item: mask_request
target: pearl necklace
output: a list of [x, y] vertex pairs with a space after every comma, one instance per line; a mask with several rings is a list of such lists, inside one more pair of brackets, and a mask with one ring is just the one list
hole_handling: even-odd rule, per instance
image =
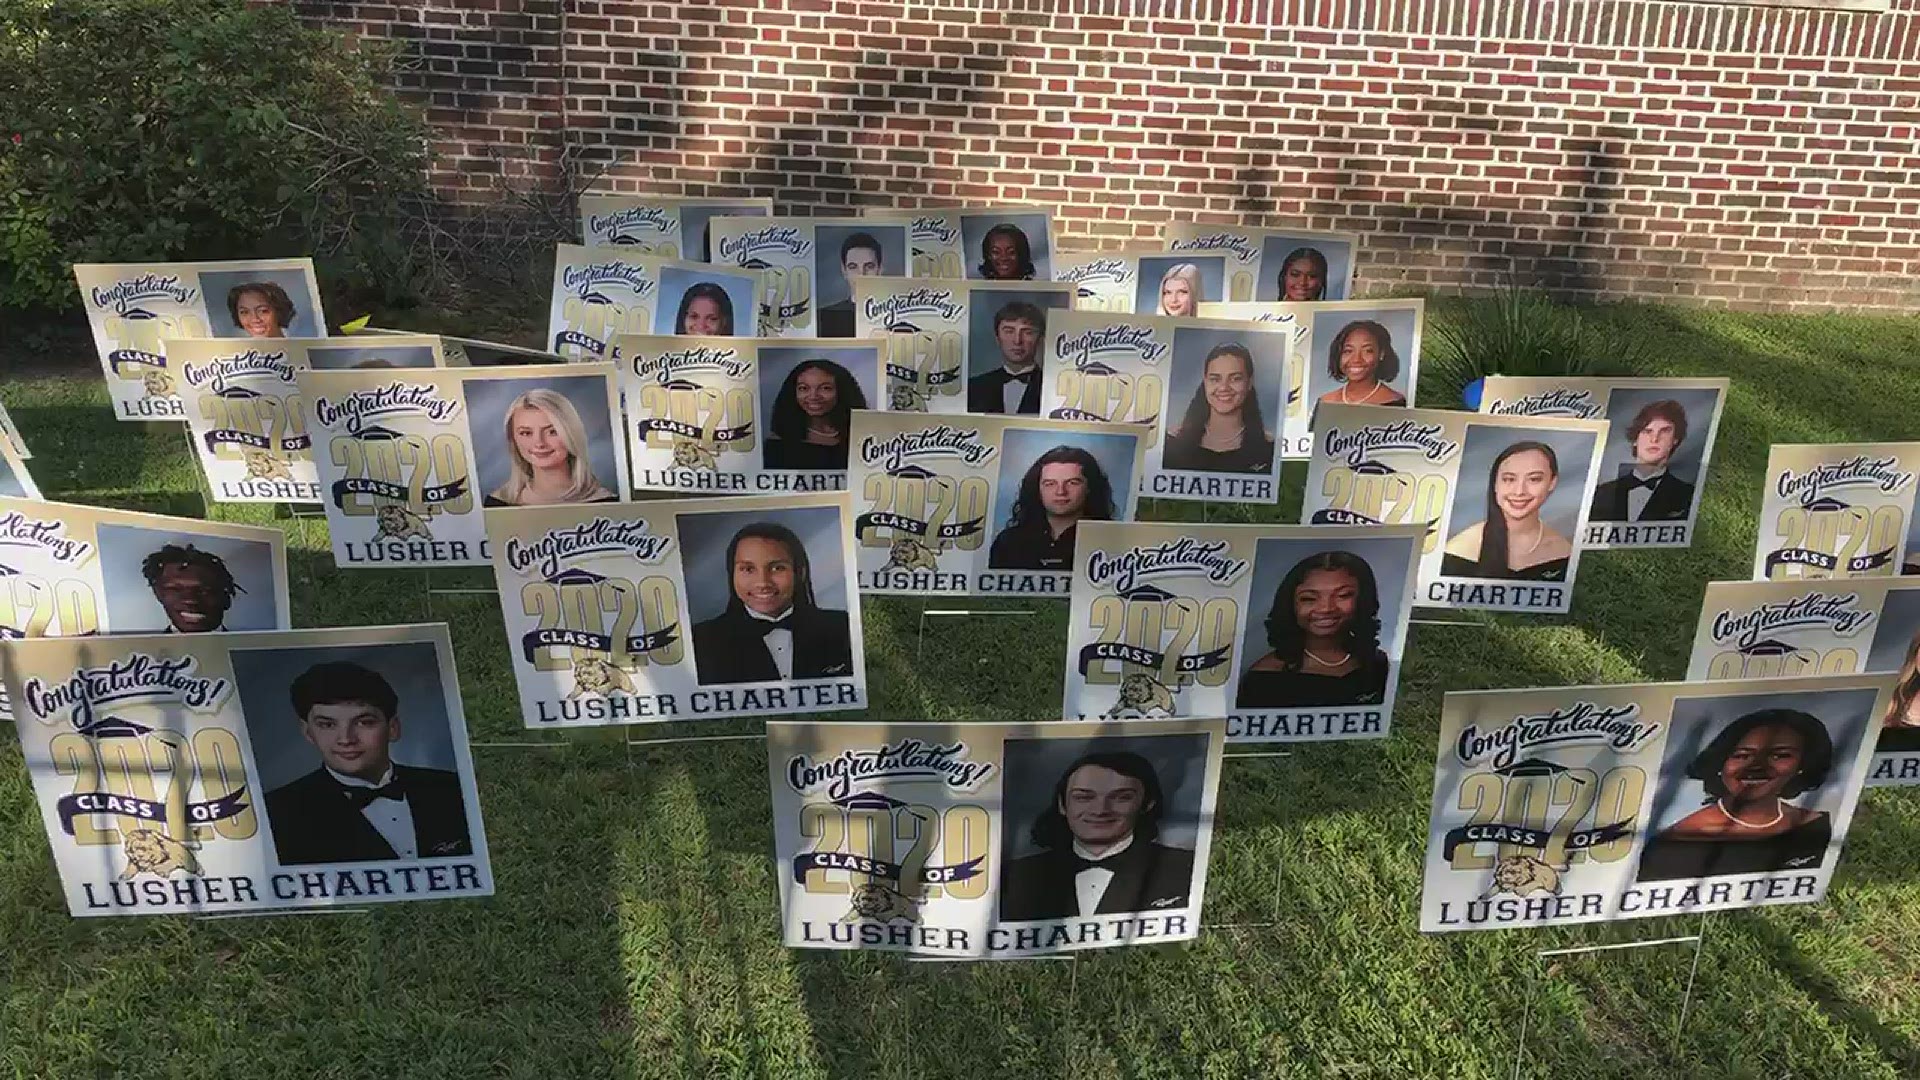
[[1328, 668], [1335, 668], [1347, 663], [1351, 658], [1351, 653], [1344, 653], [1336, 660], [1330, 662], [1302, 646], [1302, 651], [1305, 656], [1312, 659], [1321, 666]]
[[1716, 808], [1731, 822], [1737, 826], [1750, 829], [1762, 829], [1769, 828], [1780, 823], [1784, 817], [1784, 801], [1776, 798], [1776, 815], [1769, 821], [1762, 824], [1756, 825], [1745, 822], [1729, 812], [1725, 807], [1723, 798], [1716, 798], [1715, 803]]
[[1356, 402], [1350, 399], [1348, 393], [1349, 385], [1343, 382], [1340, 391], [1340, 400], [1342, 404], [1366, 403], [1374, 397], [1380, 390], [1385, 388], [1385, 384], [1376, 382], [1373, 389]]

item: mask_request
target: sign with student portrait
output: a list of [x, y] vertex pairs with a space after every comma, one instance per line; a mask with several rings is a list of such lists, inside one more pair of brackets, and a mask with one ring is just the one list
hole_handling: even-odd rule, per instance
[[868, 276], [905, 277], [917, 272], [908, 257], [908, 226], [903, 222], [858, 218], [814, 217], [720, 217], [712, 221], [713, 261], [719, 265], [744, 268], [759, 275], [762, 283], [758, 299], [758, 334], [769, 337], [846, 338], [856, 336], [854, 285]]
[[754, 336], [755, 327], [754, 305], [761, 275], [698, 262], [635, 253], [626, 249], [557, 244], [546, 342], [552, 352], [572, 362], [616, 359], [611, 348], [614, 337], [627, 334], [672, 334], [709, 337]]
[[1920, 442], [1857, 444], [1775, 444], [1768, 456], [1753, 573], [1754, 580], [1816, 580], [1920, 573], [1920, 514], [1916, 514], [1916, 500], [1920, 495]]
[[1447, 693], [1444, 702], [1421, 907], [1422, 931], [1454, 931], [1571, 924], [1818, 901], [1824, 896], [1846, 839], [1888, 695], [1884, 676], [1623, 685]]
[[1051, 318], [1042, 349], [1041, 414], [1054, 419], [1110, 421], [1137, 425], [1148, 439], [1140, 493], [1154, 497], [1271, 504], [1277, 499], [1283, 400], [1289, 377], [1292, 332], [1284, 326], [1069, 310]]
[[495, 342], [451, 336], [444, 336], [439, 339], [443, 348], [444, 367], [486, 367], [519, 366], [533, 364], [562, 364], [570, 361], [558, 354]]
[[483, 507], [621, 502], [629, 491], [612, 364], [393, 370], [307, 371], [300, 375], [335, 561], [341, 567], [490, 565], [491, 559], [481, 512]]
[[909, 210], [867, 209], [867, 219], [908, 224], [911, 254], [910, 277], [1012, 281], [1025, 280], [1052, 281], [1057, 260], [1067, 257], [1055, 254], [1052, 210], [1039, 206], [963, 206], [959, 207], [926, 207]]
[[865, 340], [688, 338], [664, 336], [632, 336], [618, 339], [620, 387], [627, 414], [626, 437], [631, 451], [636, 489], [720, 493], [845, 490], [852, 412], [885, 406], [881, 343]]
[[1267, 229], [1193, 222], [1170, 222], [1163, 233], [1168, 250], [1176, 252], [1223, 252], [1229, 255], [1225, 301], [1304, 302], [1350, 299], [1359, 245], [1357, 234]]
[[1071, 286], [1053, 282], [982, 282], [948, 279], [892, 279], [860, 279], [853, 287], [857, 336], [886, 341], [887, 409], [953, 415], [1039, 415], [1041, 350], [1051, 318], [1071, 305]]
[[113, 264], [76, 264], [74, 270], [117, 420], [166, 420], [184, 417], [176, 380], [164, 351], [163, 341], [175, 338], [277, 339], [326, 336], [327, 329], [311, 258], [217, 262]]
[[1078, 252], [1057, 257], [1054, 279], [1075, 286], [1073, 307], [1080, 310], [1196, 318], [1201, 313], [1200, 304], [1224, 301], [1226, 267], [1229, 256], [1223, 253], [1168, 253], [1164, 249]]
[[616, 194], [584, 194], [580, 197], [581, 231], [585, 245], [592, 247], [619, 247], [633, 252], [686, 260], [711, 261], [710, 221], [717, 216], [770, 216], [773, 202], [767, 198], [682, 198]]
[[853, 523], [860, 591], [879, 594], [1068, 596], [1079, 523], [1134, 520], [1144, 441], [1140, 426], [1004, 417], [855, 412], [848, 482], [856, 515]]
[[439, 367], [445, 364], [446, 349], [442, 338], [438, 335], [391, 332], [363, 332], [339, 338], [303, 341], [307, 366], [317, 370], [417, 369]]
[[861, 709], [866, 705], [863, 639], [849, 525], [850, 501], [841, 493], [652, 501], [613, 506], [563, 506], [493, 510], [486, 515], [524, 723], [529, 728], [588, 726]]
[[1179, 716], [1227, 716], [1227, 737], [1235, 742], [1275, 742], [1384, 737], [1388, 735], [1423, 531], [1420, 526], [1312, 526], [1088, 522], [1079, 531], [1069, 625], [1064, 715], [1087, 721]]
[[493, 885], [450, 643], [444, 625], [431, 626], [30, 640], [11, 643], [4, 678], [16, 711], [21, 744], [69, 909], [74, 916], [241, 912], [491, 895]]
[[1920, 580], [1880, 577], [1766, 582], [1711, 582], [1707, 587], [1687, 675], [1693, 681], [1871, 673], [1893, 680], [1893, 697], [1881, 719], [1868, 786], [1920, 785], [1920, 650]]
[[1610, 434], [1589, 513], [1585, 544], [1593, 549], [1690, 546], [1729, 379], [1528, 377], [1491, 376], [1485, 380], [1480, 411], [1493, 415], [1556, 416], [1610, 421]]
[[318, 480], [296, 375], [307, 367], [306, 338], [268, 342], [203, 339], [170, 339], [165, 344], [199, 464], [215, 502], [261, 502], [319, 504]]
[[1418, 575], [1418, 603], [1435, 607], [1562, 613], [1568, 611], [1601, 450], [1608, 428], [1605, 421], [1477, 415], [1448, 410], [1320, 404], [1301, 519], [1308, 524], [1424, 524], [1428, 529]]
[[1115, 725], [1058, 721], [1039, 724], [819, 723], [768, 722], [768, 757], [784, 940], [789, 947], [890, 951], [946, 959], [1006, 959], [1191, 939], [1199, 935], [1224, 734], [1219, 719], [1177, 719]]

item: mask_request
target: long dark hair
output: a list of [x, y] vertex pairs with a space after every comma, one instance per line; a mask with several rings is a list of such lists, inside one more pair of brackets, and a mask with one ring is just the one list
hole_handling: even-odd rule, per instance
[[1372, 320], [1356, 320], [1343, 327], [1332, 341], [1328, 358], [1329, 375], [1337, 382], [1346, 382], [1340, 361], [1341, 352], [1350, 336], [1357, 331], [1365, 331], [1372, 335], [1378, 347], [1379, 356], [1374, 376], [1377, 382], [1388, 383], [1399, 376], [1401, 361], [1392, 343], [1390, 333], [1384, 325]]
[[1079, 465], [1087, 486], [1087, 493], [1081, 520], [1113, 520], [1114, 510], [1111, 483], [1094, 455], [1085, 449], [1065, 445], [1054, 447], [1038, 457], [1024, 474], [1017, 497], [1011, 509], [1007, 528], [1012, 529], [1033, 529], [1046, 528], [1046, 513], [1041, 503], [1039, 490], [1042, 468], [1048, 464], [1071, 463]]
[[[1540, 441], [1526, 440], [1509, 445], [1496, 457], [1488, 471], [1486, 499], [1486, 515], [1483, 521], [1480, 551], [1476, 566], [1477, 577], [1504, 577], [1511, 573], [1508, 567], [1509, 538], [1504, 517], [1496, 502], [1497, 477], [1501, 464], [1512, 456], [1529, 451], [1539, 451], [1546, 457], [1552, 477], [1558, 478], [1560, 472], [1556, 453], [1550, 445]], [[1541, 510], [1544, 515], [1545, 504], [1543, 499]]]
[[1030, 242], [1022, 229], [1012, 224], [1003, 222], [992, 227], [982, 237], [980, 250], [981, 260], [978, 268], [981, 279], [994, 279], [988, 254], [992, 239], [997, 236], [1010, 236], [1016, 244], [1017, 265], [1014, 279], [1029, 280], [1035, 276], [1036, 268], [1032, 258]]
[[1321, 285], [1319, 293], [1310, 299], [1317, 301], [1324, 299], [1327, 282], [1328, 270], [1327, 258], [1315, 248], [1302, 246], [1289, 252], [1281, 264], [1278, 276], [1279, 296], [1284, 302], [1286, 295], [1286, 274], [1288, 269], [1294, 262], [1304, 259], [1314, 264], [1321, 276]]
[[793, 562], [795, 578], [793, 605], [796, 614], [817, 609], [812, 586], [810, 563], [805, 547], [795, 532], [783, 525], [772, 522], [755, 522], [742, 527], [732, 538], [727, 547], [724, 566], [728, 598], [726, 614], [730, 616], [743, 615], [746, 610], [733, 585], [732, 577], [738, 547], [744, 539], [755, 538], [776, 542], [784, 546]]
[[721, 311], [724, 324], [719, 336], [731, 336], [734, 332], [734, 311], [730, 297], [722, 286], [712, 282], [698, 282], [688, 288], [681, 298], [675, 320], [675, 334], [685, 334], [686, 319], [693, 301], [703, 297], [714, 301]]
[[836, 390], [836, 405], [826, 418], [840, 433], [844, 441], [849, 432], [851, 410], [868, 408], [864, 392], [849, 371], [837, 363], [824, 359], [809, 359], [797, 365], [784, 380], [773, 401], [770, 423], [772, 434], [783, 440], [805, 440], [809, 419], [797, 401], [797, 381], [802, 374], [810, 370], [825, 371], [833, 378]]
[[1883, 722], [1884, 727], [1907, 727], [1906, 713], [1916, 697], [1920, 697], [1920, 633], [1917, 633], [1907, 647], [1898, 680], [1895, 684], [1889, 710]]
[[1379, 591], [1375, 576], [1368, 562], [1351, 552], [1332, 550], [1317, 553], [1302, 559], [1289, 570], [1276, 590], [1264, 623], [1268, 645], [1279, 659], [1297, 668], [1302, 662], [1306, 637], [1295, 612], [1295, 596], [1310, 572], [1335, 571], [1347, 573], [1355, 579], [1358, 587], [1354, 616], [1342, 630], [1342, 648], [1356, 658], [1369, 660], [1378, 649], [1381, 624], [1379, 617]]
[[1149, 843], [1157, 837], [1159, 823], [1165, 812], [1164, 793], [1154, 766], [1142, 755], [1129, 751], [1097, 751], [1084, 754], [1063, 771], [1055, 786], [1052, 799], [1047, 808], [1033, 823], [1029, 834], [1036, 845], [1060, 850], [1071, 845], [1073, 836], [1060, 807], [1066, 797], [1069, 779], [1079, 769], [1089, 765], [1102, 767], [1141, 782], [1144, 790], [1142, 808], [1134, 823], [1133, 838], [1135, 843]]
[[1756, 728], [1773, 726], [1789, 728], [1801, 736], [1803, 743], [1801, 769], [1782, 791], [1782, 798], [1792, 798], [1824, 783], [1833, 765], [1834, 747], [1825, 726], [1816, 718], [1803, 711], [1784, 708], [1768, 708], [1745, 714], [1732, 722], [1695, 756], [1687, 768], [1687, 777], [1701, 781], [1710, 801], [1728, 794], [1720, 772], [1736, 745], [1748, 733]]
[[1229, 342], [1215, 346], [1207, 355], [1202, 365], [1201, 378], [1185, 411], [1177, 435], [1169, 441], [1198, 447], [1211, 411], [1206, 398], [1205, 369], [1213, 360], [1222, 356], [1235, 356], [1245, 364], [1248, 380], [1248, 392], [1240, 411], [1243, 428], [1242, 447], [1257, 447], [1267, 439], [1259, 402], [1252, 354], [1243, 344]]

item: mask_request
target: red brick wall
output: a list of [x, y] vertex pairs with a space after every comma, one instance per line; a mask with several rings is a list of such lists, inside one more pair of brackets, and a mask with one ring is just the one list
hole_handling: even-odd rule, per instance
[[1065, 247], [1151, 242], [1175, 215], [1362, 233], [1361, 289], [1474, 289], [1516, 279], [1573, 296], [1636, 296], [1751, 307], [1920, 306], [1920, 0], [1895, 0], [1880, 14], [1638, 0], [838, 0], [297, 2], [314, 22], [408, 42], [413, 61], [400, 89], [425, 105], [441, 133], [437, 185], [455, 203], [494, 203], [508, 190], [564, 191], [569, 183], [671, 195], [773, 195], [780, 210], [802, 213], [940, 199], [1003, 200], [1056, 205]]

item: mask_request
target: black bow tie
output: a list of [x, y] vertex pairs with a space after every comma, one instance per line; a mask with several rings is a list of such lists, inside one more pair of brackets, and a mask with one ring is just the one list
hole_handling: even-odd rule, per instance
[[791, 611], [788, 614], [776, 620], [753, 617], [751, 621], [763, 636], [775, 630], [786, 630], [791, 632], [793, 617]]
[[1632, 475], [1626, 477], [1628, 491], [1641, 487], [1651, 489], [1657, 486], [1665, 474], [1661, 473], [1651, 477], [1643, 478]]
[[397, 776], [391, 782], [379, 787], [366, 787], [342, 784], [342, 789], [357, 810], [363, 809], [378, 799], [391, 799], [397, 801], [404, 801], [406, 797], [405, 791]]
[[1014, 382], [1018, 382], [1024, 385], [1030, 385], [1033, 381], [1037, 369], [1030, 369], [1025, 372], [1016, 374], [1011, 372], [1005, 372], [1008, 381]]

